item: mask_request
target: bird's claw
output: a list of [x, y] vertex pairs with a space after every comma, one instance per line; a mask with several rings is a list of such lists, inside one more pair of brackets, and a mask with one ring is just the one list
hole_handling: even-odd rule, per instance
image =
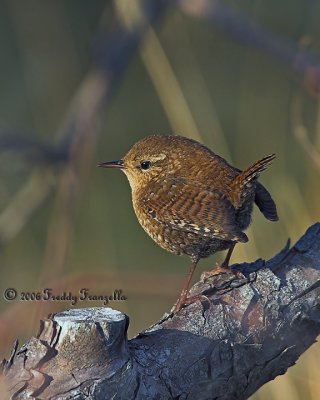
[[179, 298], [170, 311], [170, 313], [174, 315], [175, 314], [183, 308], [197, 301], [205, 301], [209, 302], [209, 301], [208, 297], [203, 294], [199, 294], [189, 297], [185, 296], [185, 298]]

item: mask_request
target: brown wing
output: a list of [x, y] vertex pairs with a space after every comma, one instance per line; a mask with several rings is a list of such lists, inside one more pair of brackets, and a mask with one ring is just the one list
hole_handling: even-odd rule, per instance
[[247, 237], [237, 226], [235, 220], [235, 210], [230, 201], [222, 194], [216, 191], [212, 191], [202, 184], [196, 182], [186, 183], [184, 179], [170, 178], [156, 183], [157, 189], [153, 190], [152, 185], [148, 189], [148, 193], [144, 194], [141, 206], [158, 221], [169, 226], [174, 229], [195, 233], [207, 237], [244, 242], [248, 241]]

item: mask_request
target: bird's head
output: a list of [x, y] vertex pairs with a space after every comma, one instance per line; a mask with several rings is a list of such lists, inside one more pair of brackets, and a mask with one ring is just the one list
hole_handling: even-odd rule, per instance
[[180, 136], [169, 136], [151, 135], [141, 140], [136, 143], [121, 160], [102, 163], [98, 165], [99, 167], [110, 168], [120, 168], [126, 175], [133, 191], [167, 176], [181, 176], [194, 164], [193, 160], [199, 150], [203, 153], [205, 148], [197, 142]]

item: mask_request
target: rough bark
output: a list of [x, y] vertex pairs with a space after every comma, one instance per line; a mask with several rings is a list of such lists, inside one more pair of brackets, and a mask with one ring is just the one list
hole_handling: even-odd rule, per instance
[[3, 376], [11, 398], [18, 399], [34, 398], [41, 399], [203, 399], [246, 399], [265, 383], [284, 373], [316, 339], [320, 329], [320, 223], [309, 228], [305, 235], [291, 249], [287, 247], [270, 261], [258, 260], [253, 263], [233, 266], [244, 273], [245, 279], [240, 279], [230, 274], [221, 274], [199, 282], [191, 288], [192, 294], [204, 294], [201, 298], [175, 315], [167, 315], [160, 321], [131, 340], [127, 340], [128, 317], [117, 311], [107, 308], [92, 308], [65, 311], [43, 321], [38, 336], [30, 339], [16, 354], [16, 345], [8, 361], [3, 361]]

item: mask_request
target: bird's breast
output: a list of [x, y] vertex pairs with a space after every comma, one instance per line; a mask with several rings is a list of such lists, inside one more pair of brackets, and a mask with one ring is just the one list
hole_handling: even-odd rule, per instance
[[173, 228], [173, 225], [177, 226], [175, 221], [171, 224], [167, 221], [162, 220], [158, 213], [153, 200], [149, 204], [149, 200], [153, 199], [157, 196], [154, 192], [150, 192], [147, 196], [133, 196], [133, 206], [139, 222], [148, 235], [162, 248], [172, 253], [179, 255], [184, 254], [193, 257], [193, 256], [206, 257], [218, 251], [230, 248], [231, 242], [202, 236], [197, 233], [186, 230], [184, 224], [181, 224], [181, 229]]

